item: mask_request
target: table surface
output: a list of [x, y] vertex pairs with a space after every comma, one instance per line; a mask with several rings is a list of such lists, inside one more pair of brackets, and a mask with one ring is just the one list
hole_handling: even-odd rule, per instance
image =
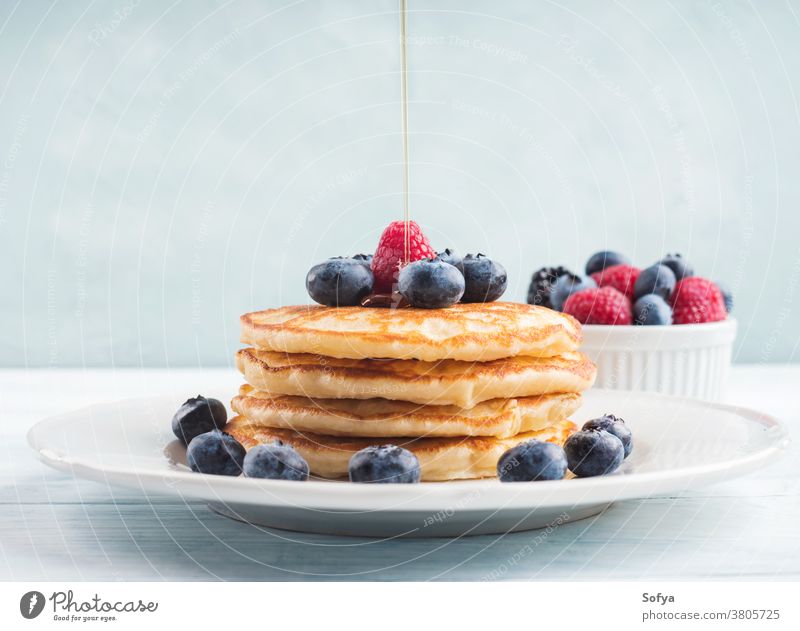
[[[598, 517], [564, 525], [542, 537], [542, 531], [446, 539], [377, 540], [292, 533], [253, 527], [215, 514], [203, 505], [76, 479], [43, 466], [24, 440], [27, 429], [40, 418], [103, 401], [156, 394], [193, 395], [201, 383], [234, 391], [239, 381], [234, 369], [194, 370], [14, 370], [0, 371], [0, 445], [0, 580], [480, 580], [484, 578], [557, 580], [728, 579], [800, 579], [800, 484], [797, 473], [800, 449], [795, 439], [784, 457], [754, 474], [673, 496], [619, 502]], [[794, 437], [800, 429], [798, 398], [800, 365], [735, 366], [731, 378], [729, 401], [776, 415], [786, 422]]]

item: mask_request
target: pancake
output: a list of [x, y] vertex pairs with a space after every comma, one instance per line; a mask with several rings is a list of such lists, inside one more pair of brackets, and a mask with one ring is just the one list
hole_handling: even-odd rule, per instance
[[292, 306], [249, 313], [241, 316], [241, 342], [261, 349], [289, 353], [306, 353], [338, 358], [362, 359], [367, 358], [416, 359], [427, 361], [450, 359], [465, 361], [486, 361], [519, 355], [536, 356], [552, 356], [576, 350], [581, 342], [581, 326], [573, 317], [542, 307], [517, 303], [493, 302], [485, 303], [457, 304], [445, 309], [383, 308], [305, 306]]
[[287, 429], [273, 429], [253, 422], [242, 416], [237, 416], [228, 423], [225, 430], [248, 449], [256, 445], [279, 440], [294, 447], [307, 461], [312, 475], [328, 478], [341, 478], [347, 476], [349, 459], [356, 452], [371, 445], [394, 444], [410, 450], [417, 456], [421, 467], [422, 481], [442, 481], [496, 476], [497, 461], [506, 450], [520, 443], [534, 439], [562, 444], [577, 427], [568, 420], [559, 421], [548, 427], [536, 431], [524, 432], [508, 438], [479, 437], [459, 438], [420, 438], [414, 439], [382, 438], [355, 438], [335, 437], [309, 433], [301, 433]]
[[595, 365], [582, 353], [568, 353], [558, 357], [538, 358], [520, 356], [486, 362], [466, 362], [451, 360], [428, 362], [413, 360], [362, 360], [340, 359], [308, 354], [287, 354], [246, 348], [237, 352], [236, 361], [247, 382], [257, 389], [275, 395], [288, 395], [327, 399], [370, 399], [376, 397], [428, 405], [454, 405], [464, 408], [471, 408], [481, 401], [562, 392], [580, 392], [592, 386], [596, 375]]
[[382, 399], [311, 399], [293, 396], [273, 396], [244, 385], [231, 403], [232, 410], [258, 424], [275, 428], [285, 428], [334, 436], [391, 437], [454, 436], [485, 436], [508, 437], [519, 433], [541, 429], [570, 416], [580, 406], [581, 396], [574, 393], [560, 393], [510, 399], [497, 399], [481, 403], [467, 410], [454, 406], [425, 405]]

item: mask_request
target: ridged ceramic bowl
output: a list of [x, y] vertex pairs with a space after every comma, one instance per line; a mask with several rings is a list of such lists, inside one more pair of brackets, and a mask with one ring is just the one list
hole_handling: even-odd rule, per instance
[[737, 322], [730, 318], [722, 322], [688, 325], [654, 326], [621, 326], [587, 325], [583, 327], [583, 343], [581, 348], [597, 365], [598, 372], [595, 387], [610, 389], [654, 391], [669, 394], [718, 401], [723, 399], [730, 368], [733, 342], [736, 336]]

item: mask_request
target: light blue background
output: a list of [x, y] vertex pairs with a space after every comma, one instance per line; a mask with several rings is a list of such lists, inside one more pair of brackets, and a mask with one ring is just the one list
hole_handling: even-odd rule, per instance
[[[3, 2], [0, 6], [0, 209], [1, 365], [11, 366], [228, 364], [238, 343], [237, 316], [246, 310], [306, 301], [303, 279], [310, 264], [332, 255], [373, 250], [381, 229], [401, 212], [397, 2], [169, 2], [122, 0], [115, 2]], [[546, 263], [579, 267], [591, 252], [606, 247], [625, 250], [642, 266], [675, 249], [690, 257], [700, 274], [728, 282], [736, 294], [740, 331], [737, 360], [792, 361], [797, 350], [800, 211], [800, 6], [795, 2], [491, 2], [410, 0], [412, 216], [424, 226], [435, 247], [485, 252], [503, 261], [510, 273], [509, 299], [523, 300], [531, 271]]]

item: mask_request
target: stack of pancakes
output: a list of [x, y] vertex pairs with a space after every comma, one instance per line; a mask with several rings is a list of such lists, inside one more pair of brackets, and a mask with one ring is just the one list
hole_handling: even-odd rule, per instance
[[497, 460], [507, 449], [532, 438], [562, 443], [576, 428], [568, 419], [580, 404], [580, 392], [592, 386], [596, 369], [589, 359], [577, 351], [581, 338], [580, 325], [568, 315], [525, 304], [494, 302], [456, 305], [446, 309], [383, 308], [298, 306], [249, 313], [241, 317], [242, 342], [252, 346], [237, 352], [237, 365], [247, 382], [231, 403], [237, 415], [226, 429], [247, 448], [277, 440], [290, 444], [307, 460], [312, 475], [330, 478], [347, 477], [349, 458], [356, 452], [370, 445], [396, 444], [412, 451], [419, 459], [423, 481], [446, 480], [495, 476]]

